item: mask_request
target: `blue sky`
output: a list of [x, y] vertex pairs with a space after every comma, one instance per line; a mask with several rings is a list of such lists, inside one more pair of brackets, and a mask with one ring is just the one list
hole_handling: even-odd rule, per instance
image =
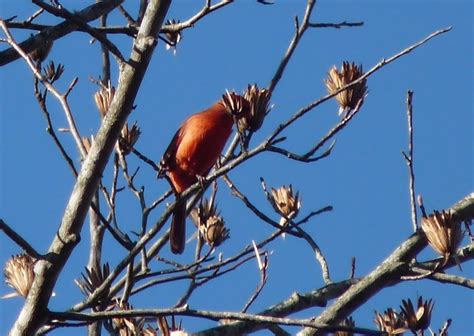
[[[467, 1], [319, 1], [312, 16], [312, 22], [365, 21], [364, 27], [341, 29], [313, 29], [306, 33], [273, 96], [274, 109], [252, 141], [255, 146], [280, 123], [304, 106], [326, 94], [323, 81], [329, 68], [346, 60], [362, 64], [366, 70], [439, 29], [452, 26], [452, 31], [435, 39], [375, 74], [368, 80], [369, 94], [359, 114], [339, 136], [331, 157], [314, 164], [296, 163], [274, 154], [263, 154], [232, 171], [230, 176], [239, 188], [267, 214], [277, 219], [261, 190], [259, 177], [264, 176], [269, 187], [292, 183], [304, 198], [301, 216], [327, 205], [334, 205], [334, 210], [310, 221], [304, 226], [320, 246], [328, 261], [333, 281], [348, 277], [351, 256], [357, 257], [357, 276], [366, 275], [411, 234], [407, 169], [400, 151], [407, 149], [406, 91], [414, 90], [415, 165], [417, 194], [421, 192], [428, 210], [447, 208], [473, 190], [473, 4]], [[227, 89], [241, 91], [250, 83], [267, 86], [294, 32], [294, 15], [303, 15], [304, 1], [276, 0], [274, 6], [264, 6], [250, 0], [240, 1], [209, 16], [184, 33], [175, 57], [159, 43], [135, 103], [137, 107], [128, 120], [138, 122], [143, 133], [136, 147], [158, 162], [175, 131], [186, 117], [209, 106]], [[26, 238], [40, 251], [46, 251], [58, 226], [74, 182], [71, 174], [45, 130], [45, 121], [33, 95], [32, 75], [21, 60], [0, 68], [0, 216]], [[358, 326], [373, 327], [373, 311], [398, 306], [403, 298], [431, 297], [436, 301], [431, 325], [438, 329], [448, 317], [454, 320], [450, 330], [454, 336], [473, 334], [473, 295], [467, 289], [426, 281], [407, 283], [383, 290], [353, 314]], [[65, 65], [66, 71], [57, 86], [64, 91], [76, 75], [80, 79], [69, 99], [82, 136], [96, 133], [100, 122], [92, 95], [97, 89], [87, 78], [100, 76], [99, 44], [89, 44], [89, 37], [81, 33], [73, 33], [56, 43], [48, 58]], [[269, 246], [271, 251], [268, 284], [250, 310], [255, 312], [286, 299], [295, 291], [304, 293], [323, 285], [320, 269], [307, 245], [290, 236]], [[255, 262], [250, 262], [237, 271], [197, 290], [190, 300], [191, 307], [198, 309], [240, 311], [258, 284], [259, 276]], [[226, 256], [232, 256], [251, 241], [264, 239], [274, 230], [257, 219], [220, 183], [218, 204], [231, 232], [231, 239], [218, 249]], [[336, 101], [329, 101], [307, 115], [283, 133], [288, 137], [285, 147], [300, 153], [305, 151], [338, 121]], [[83, 297], [74, 283], [87, 261], [88, 232], [85, 224], [82, 243], [77, 247], [57, 284], [51, 304], [52, 309], [65, 309]], [[138, 307], [166, 307], [175, 303], [188, 284], [182, 283], [158, 287], [131, 300]], [[118, 200], [120, 225], [127, 232], [138, 230], [139, 205], [130, 193], [124, 191]], [[146, 186], [146, 197], [150, 202], [169, 188], [163, 180], [156, 181], [154, 172], [131, 157], [131, 167], [142, 166], [136, 182]], [[17, 298], [0, 302], [0, 334], [6, 334], [24, 301]], [[0, 5], [1, 18], [17, 15], [22, 21], [34, 11], [30, 3], [5, 0]], [[202, 1], [183, 1], [173, 3], [168, 17], [183, 20], [199, 10]], [[114, 265], [124, 256], [123, 251], [108, 236], [103, 259]], [[64, 115], [58, 103], [50, 98], [50, 110], [56, 127], [67, 127]], [[2, 235], [0, 241], [1, 263], [20, 249]], [[208, 321], [184, 319], [184, 328], [193, 331], [214, 325]], [[59, 135], [78, 165], [79, 157], [68, 134]], [[123, 54], [129, 55], [130, 42], [126, 39], [113, 37]], [[192, 259], [194, 245], [193, 241], [177, 260], [184, 263]], [[62, 1], [70, 9], [80, 9], [91, 1]], [[418, 260], [432, 259], [436, 255], [427, 247]], [[473, 278], [473, 263], [464, 266], [463, 276]], [[26, 31], [13, 31], [19, 42], [30, 34]], [[56, 23], [57, 19], [42, 15], [37, 22]], [[104, 174], [105, 184], [110, 185], [110, 165]], [[320, 311], [315, 309], [296, 316], [307, 317]], [[121, 24], [121, 16], [112, 16], [112, 23]], [[0, 295], [10, 291], [1, 283]], [[66, 335], [69, 331], [56, 331], [52, 335]], [[152, 220], [160, 216], [160, 208], [152, 216]], [[165, 266], [155, 262], [153, 266], [160, 270]]]

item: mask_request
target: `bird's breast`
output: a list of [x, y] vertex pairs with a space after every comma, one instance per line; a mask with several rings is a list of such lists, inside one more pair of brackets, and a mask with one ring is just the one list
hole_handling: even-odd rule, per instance
[[212, 111], [210, 113], [206, 111], [195, 115], [189, 118], [182, 127], [182, 132], [180, 142], [176, 154], [176, 164], [184, 171], [193, 176], [197, 175], [202, 176], [206, 174], [216, 162], [223, 149], [232, 129], [233, 121], [231, 116], [224, 112], [223, 113]]

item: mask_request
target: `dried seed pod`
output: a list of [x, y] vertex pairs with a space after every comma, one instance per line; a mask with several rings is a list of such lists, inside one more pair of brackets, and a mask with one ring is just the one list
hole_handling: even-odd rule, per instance
[[239, 120], [238, 126], [240, 131], [248, 130], [254, 132], [258, 130], [263, 123], [264, 119], [266, 115], [270, 110], [269, 104], [271, 96], [270, 92], [266, 89], [259, 89], [256, 84], [252, 84], [254, 85], [249, 85], [247, 89], [244, 93], [244, 98], [248, 101], [249, 107], [249, 113]]
[[111, 103], [115, 93], [115, 88], [111, 85], [110, 81], [107, 86], [103, 85], [101, 87], [94, 95], [94, 100], [95, 98], [96, 105], [102, 118], [104, 118], [109, 109]]
[[299, 195], [299, 191], [294, 195], [291, 183], [289, 186], [282, 186], [277, 189], [272, 188], [270, 201], [275, 210], [279, 213], [282, 217], [280, 221], [280, 225], [285, 226], [288, 224], [288, 221], [296, 217], [298, 214], [302, 204]]
[[402, 305], [400, 308], [408, 327], [414, 334], [418, 331], [427, 329], [430, 325], [431, 315], [434, 305], [434, 303], [432, 299], [424, 301], [420, 295], [417, 302], [417, 307], [416, 312], [410, 299], [402, 300]]
[[226, 93], [222, 97], [222, 101], [224, 106], [227, 110], [231, 114], [238, 119], [240, 119], [246, 115], [249, 107], [249, 104], [247, 100], [233, 91], [230, 92], [226, 90]]
[[[145, 318], [135, 318], [131, 317], [123, 318], [117, 317], [112, 319], [112, 324], [114, 328], [116, 333], [120, 336], [129, 336], [144, 335], [144, 328]], [[121, 310], [132, 310], [133, 306], [125, 302], [119, 302], [117, 299], [115, 303], [111, 308]]]
[[158, 334], [156, 330], [154, 328], [149, 325], [141, 332], [140, 336], [157, 336]]
[[[86, 267], [85, 270], [85, 274], [81, 272], [82, 279], [75, 279], [74, 281], [81, 291], [86, 297], [90, 296], [97, 288], [101, 286], [110, 273], [110, 268], [108, 263], [105, 263], [102, 268], [96, 269], [94, 268], [90, 269]], [[101, 297], [108, 297], [108, 291], [107, 289]], [[99, 299], [99, 305], [103, 303]]]
[[189, 334], [183, 330], [175, 330], [170, 332], [170, 336], [188, 336]]
[[[182, 32], [180, 31], [170, 31], [165, 33], [167, 41], [166, 44], [166, 50], [170, 50], [171, 49], [173, 50], [173, 54], [176, 55], [176, 47], [178, 43], [182, 40]], [[172, 20], [167, 20], [166, 25], [170, 25], [169, 26], [178, 24], [181, 22], [178, 20], [170, 19]]]
[[208, 245], [215, 247], [217, 247], [230, 237], [230, 231], [226, 228], [224, 219], [220, 216], [216, 206], [206, 199], [204, 199], [199, 206], [193, 209], [190, 214], [191, 218], [199, 230], [201, 236]]
[[45, 76], [51, 83], [52, 83], [58, 80], [63, 73], [64, 71], [64, 67], [62, 64], [58, 64], [56, 68], [54, 61], [50, 61], [47, 66], [43, 68]]
[[82, 137], [82, 142], [84, 146], [86, 153], [88, 153], [89, 152], [93, 142], [93, 138], [92, 135], [89, 139], [89, 137]]
[[443, 212], [434, 211], [434, 213], [427, 217], [423, 217], [421, 224], [422, 229], [425, 233], [429, 243], [436, 252], [445, 258], [446, 263], [451, 255], [455, 254], [462, 240], [463, 236], [460, 223], [458, 220], [454, 219], [452, 213], [448, 211], [441, 211]]
[[[355, 323], [351, 316], [345, 319], [344, 320], [340, 325], [342, 326], [354, 328], [355, 327]], [[355, 335], [351, 332], [347, 331], [338, 331], [334, 333], [333, 336], [351, 336]]]
[[[332, 94], [348, 84], [358, 79], [364, 74], [363, 72], [362, 65], [358, 66], [354, 63], [351, 63], [344, 61], [340, 71], [334, 66], [331, 68], [325, 81], [326, 86], [329, 94]], [[336, 99], [340, 106], [339, 115], [344, 114], [345, 117], [348, 113], [356, 108], [358, 104], [362, 105], [365, 96], [367, 92], [366, 79], [364, 79], [352, 87], [341, 92], [336, 95]]]
[[125, 123], [124, 127], [122, 128], [121, 135], [119, 138], [119, 145], [120, 149], [124, 155], [128, 155], [131, 151], [133, 147], [138, 140], [141, 133], [140, 129], [137, 124], [136, 121], [132, 126], [131, 128], [128, 127], [128, 123]]
[[215, 247], [219, 246], [221, 244], [230, 237], [230, 231], [225, 227], [225, 223], [224, 219], [220, 216], [212, 216], [208, 218], [205, 224], [200, 226], [200, 231], [204, 239], [208, 245]]
[[203, 199], [202, 202], [200, 202], [199, 206], [193, 209], [190, 214], [191, 218], [196, 226], [198, 228], [206, 223], [209, 218], [213, 216], [219, 216], [219, 212], [217, 211], [217, 207], [213, 204], [207, 199]]
[[167, 317], [158, 317], [157, 323], [161, 332], [161, 335], [166, 336], [188, 336], [189, 334], [184, 331], [181, 324], [181, 320], [178, 326], [176, 323], [173, 315], [172, 320], [172, 326], [170, 327], [166, 318]]
[[375, 322], [377, 326], [380, 331], [385, 332], [390, 336], [397, 335], [401, 335], [407, 330], [406, 323], [403, 317], [391, 308], [388, 308], [382, 315], [375, 310]]
[[[19, 295], [25, 297], [27, 296], [34, 280], [35, 275], [34, 272], [34, 266], [36, 259], [26, 254], [19, 254], [21, 255], [12, 256], [6, 263], [4, 269], [4, 275], [6, 284], [13, 288], [17, 293]], [[10, 297], [11, 295], [5, 296]]]

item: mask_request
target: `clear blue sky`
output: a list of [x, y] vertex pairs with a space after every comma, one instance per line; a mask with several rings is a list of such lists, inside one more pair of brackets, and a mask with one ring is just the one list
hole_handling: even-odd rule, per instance
[[[357, 257], [357, 277], [367, 274], [412, 233], [409, 202], [407, 169], [401, 154], [407, 147], [405, 100], [408, 88], [414, 91], [415, 161], [417, 193], [422, 193], [428, 210], [447, 208], [473, 190], [473, 6], [471, 1], [321, 1], [314, 10], [312, 22], [365, 21], [362, 28], [310, 30], [304, 37], [273, 96], [274, 109], [253, 141], [254, 146], [277, 125], [300, 108], [326, 94], [323, 81], [329, 68], [346, 60], [362, 63], [365, 70], [443, 27], [454, 26], [452, 31], [432, 41], [372, 76], [368, 81], [369, 93], [361, 112], [347, 129], [337, 137], [337, 145], [329, 158], [314, 164], [295, 163], [273, 154], [265, 154], [241, 166], [230, 174], [237, 186], [268, 214], [277, 219], [260, 188], [259, 177], [263, 176], [271, 187], [292, 183], [304, 198], [301, 216], [327, 205], [334, 205], [334, 211], [313, 219], [304, 226], [320, 246], [328, 261], [333, 281], [345, 279], [349, 273], [351, 256]], [[272, 7], [247, 0], [240, 1], [206, 18], [184, 34], [175, 57], [159, 43], [135, 103], [137, 107], [128, 120], [137, 122], [143, 132], [136, 148], [158, 161], [175, 131], [187, 116], [203, 109], [218, 99], [225, 89], [243, 90], [248, 83], [268, 84], [293, 34], [293, 17], [303, 13], [305, 1], [276, 0]], [[57, 229], [74, 182], [70, 172], [45, 130], [45, 121], [32, 93], [32, 75], [22, 60], [0, 68], [0, 216], [42, 252], [46, 251]], [[431, 297], [436, 301], [431, 325], [437, 329], [448, 318], [453, 318], [451, 335], [473, 335], [473, 294], [468, 289], [426, 281], [407, 283], [383, 290], [353, 314], [358, 326], [373, 327], [373, 311], [399, 306], [403, 298]], [[101, 70], [98, 44], [89, 44], [90, 37], [76, 32], [56, 43], [49, 58], [65, 65], [66, 71], [57, 86], [64, 91], [75, 75], [80, 80], [69, 99], [82, 136], [91, 135], [98, 129], [99, 119], [92, 95], [96, 89], [87, 76], [99, 77]], [[304, 293], [323, 285], [320, 269], [308, 246], [292, 237], [272, 243], [268, 284], [251, 309], [253, 313], [286, 299], [295, 291]], [[260, 281], [256, 263], [252, 261], [235, 272], [196, 290], [190, 301], [191, 307], [199, 309], [240, 311]], [[264, 239], [273, 229], [255, 218], [221, 183], [217, 201], [231, 233], [231, 239], [218, 250], [230, 257], [251, 241]], [[314, 110], [285, 132], [287, 148], [302, 153], [338, 121], [336, 102], [331, 101]], [[64, 309], [81, 300], [82, 296], [74, 282], [87, 262], [88, 232], [86, 223], [82, 240], [57, 283], [52, 309]], [[187, 284], [183, 283], [161, 286], [131, 300], [138, 307], [167, 307], [175, 303]], [[139, 209], [137, 201], [126, 192], [120, 195], [118, 215], [121, 227], [127, 232], [139, 230]], [[142, 166], [136, 182], [146, 185], [147, 200], [152, 201], [169, 187], [163, 180], [156, 181], [152, 170], [132, 158], [131, 167]], [[0, 335], [6, 334], [24, 302], [22, 298], [0, 301]], [[16, 15], [23, 21], [33, 12], [33, 5], [26, 2], [3, 0], [0, 5], [0, 17], [6, 18]], [[204, 1], [183, 1], [174, 2], [168, 17], [184, 20], [197, 11]], [[124, 256], [123, 252], [108, 236], [103, 259], [114, 265]], [[0, 239], [0, 262], [21, 251], [3, 235]], [[67, 127], [62, 109], [50, 98], [50, 110], [56, 127]], [[209, 321], [184, 319], [185, 329], [192, 331], [211, 326]], [[59, 134], [77, 163], [79, 156], [69, 135]], [[93, 1], [61, 1], [68, 9], [80, 9]], [[193, 241], [177, 260], [184, 263], [192, 260]], [[114, 38], [125, 56], [129, 54], [130, 42], [124, 39]], [[432, 259], [436, 255], [428, 247], [418, 260]], [[471, 263], [464, 266], [463, 276], [473, 278], [473, 267]], [[19, 42], [30, 34], [25, 31], [13, 31]], [[56, 23], [57, 19], [44, 15], [37, 22]], [[297, 315], [307, 317], [318, 313], [319, 308]], [[0, 296], [11, 290], [2, 282]], [[73, 333], [64, 329], [51, 334], [65, 335]], [[104, 177], [110, 186], [110, 170], [109, 166]], [[118, 24], [122, 18], [115, 16], [111, 20]], [[158, 269], [165, 267], [155, 262], [152, 266]], [[151, 218], [159, 217], [160, 208]]]

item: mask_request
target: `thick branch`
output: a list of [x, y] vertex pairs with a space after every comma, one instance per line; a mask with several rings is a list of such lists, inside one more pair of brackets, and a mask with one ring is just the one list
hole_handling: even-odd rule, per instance
[[[77, 24], [66, 20], [59, 24], [50, 28], [45, 29], [38, 34], [26, 40], [19, 45], [21, 49], [28, 53], [43, 45], [45, 40], [56, 40], [78, 29]], [[108, 13], [123, 2], [125, 0], [110, 0], [91, 5], [82, 10], [77, 12], [76, 15], [80, 16], [83, 22], [90, 22]], [[19, 58], [18, 53], [12, 48], [0, 52], [0, 66], [5, 65]]]
[[[353, 279], [329, 285], [317, 290], [304, 294], [295, 293], [288, 299], [280, 303], [275, 305], [270, 308], [259, 313], [258, 315], [263, 316], [281, 317], [313, 307], [321, 306], [325, 306], [327, 301], [331, 300], [339, 296], [346, 291], [349, 287], [357, 282], [357, 280]], [[250, 333], [259, 330], [265, 329], [266, 325], [262, 323], [257, 323], [249, 321], [241, 321], [220, 326], [214, 328], [201, 331], [194, 334], [196, 336], [209, 336], [218, 335], [222, 336], [231, 335], [240, 335]]]
[[[413, 259], [427, 244], [425, 236], [421, 231], [414, 234], [403, 243], [381, 264], [377, 268], [348, 290], [340, 297], [327, 309], [315, 319], [315, 322], [323, 324], [333, 324], [338, 323], [348, 316], [372, 297], [385, 287], [397, 284], [403, 280], [399, 277], [406, 273], [409, 261]], [[465, 219], [474, 218], [474, 193], [466, 197], [455, 205], [450, 209], [455, 214], [464, 216]], [[300, 333], [302, 336], [313, 335], [323, 335], [324, 331], [311, 328], [306, 328]]]
[[[171, 1], [155, 1], [149, 3], [146, 14], [133, 47], [130, 62], [133, 66], [125, 65], [120, 75], [119, 86], [110, 107], [80, 172], [65, 211], [60, 228], [50, 247], [47, 260], [38, 261], [35, 278], [25, 304], [10, 333], [12, 336], [21, 335], [33, 335], [46, 321], [48, 303], [56, 281], [60, 273], [77, 243], [79, 242], [81, 229], [92, 198], [98, 186], [99, 180], [125, 122], [132, 109], [137, 92], [145, 73], [155, 46], [157, 36]], [[115, 1], [96, 4], [100, 9], [122, 1]], [[68, 30], [63, 27], [60, 33]], [[102, 11], [99, 16], [104, 14], [108, 11]], [[66, 27], [71, 28], [67, 22]]]
[[84, 31], [88, 33], [93, 37], [101, 42], [102, 46], [108, 49], [111, 53], [115, 55], [118, 60], [119, 64], [125, 61], [123, 56], [118, 48], [111, 41], [107, 39], [106, 35], [100, 33], [96, 30], [83, 21], [81, 17], [71, 13], [63, 7], [59, 8], [47, 4], [40, 0], [32, 0], [33, 3], [52, 14], [59, 17], [63, 18], [68, 21], [74, 23]]
[[[105, 34], [122, 34], [127, 35], [133, 37], [135, 36], [137, 32], [136, 28], [132, 27], [124, 26], [109, 26], [105, 27], [93, 27], [97, 32]], [[55, 27], [55, 26], [34, 23], [28, 22], [21, 22], [9, 21], [6, 23], [8, 28], [19, 29], [23, 29], [41, 31], [45, 29], [49, 29]], [[87, 32], [83, 27], [77, 27], [77, 31]]]

